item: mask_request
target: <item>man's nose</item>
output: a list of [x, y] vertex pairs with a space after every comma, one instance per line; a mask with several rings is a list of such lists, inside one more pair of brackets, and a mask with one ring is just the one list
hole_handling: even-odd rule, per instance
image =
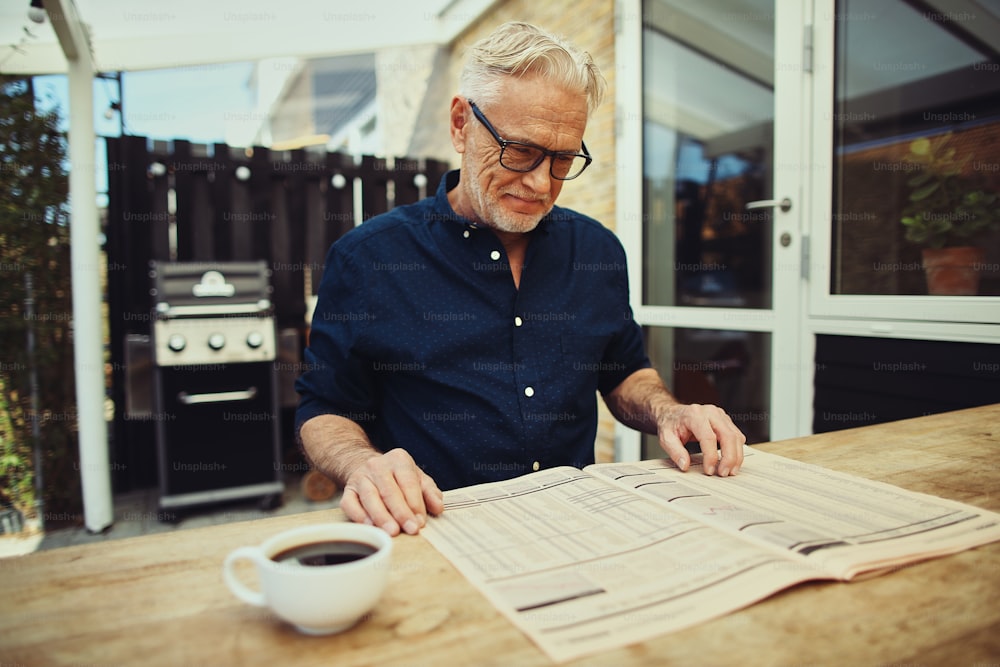
[[538, 166], [529, 172], [525, 172], [522, 179], [534, 192], [542, 194], [547, 194], [551, 191], [553, 179], [551, 175], [551, 156], [546, 156]]

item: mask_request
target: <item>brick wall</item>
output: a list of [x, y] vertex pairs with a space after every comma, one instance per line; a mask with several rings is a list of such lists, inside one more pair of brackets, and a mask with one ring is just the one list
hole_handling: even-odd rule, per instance
[[[423, 128], [419, 121], [419, 114], [426, 97], [427, 82], [433, 75], [435, 60], [439, 48], [435, 45], [422, 46], [410, 46], [383, 50], [376, 53], [377, 102], [381, 115], [382, 147], [385, 155], [431, 157], [427, 154], [412, 152], [410, 146], [412, 138], [418, 127], [426, 130], [432, 130], [447, 137], [447, 124], [433, 128]], [[444, 158], [450, 159], [450, 155], [444, 154]]]
[[314, 66], [313, 62], [306, 62], [300, 70], [296, 73], [287, 90], [270, 116], [270, 142], [283, 142], [299, 137], [316, 133], [316, 127], [313, 113], [314, 95], [312, 80]]

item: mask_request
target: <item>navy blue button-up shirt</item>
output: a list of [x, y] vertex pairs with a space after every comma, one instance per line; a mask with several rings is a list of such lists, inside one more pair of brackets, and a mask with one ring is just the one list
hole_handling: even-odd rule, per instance
[[381, 452], [402, 446], [442, 489], [510, 478], [531, 470], [565, 464], [583, 466], [593, 462], [597, 420], [597, 392], [608, 393], [633, 372], [649, 365], [640, 327], [634, 322], [629, 304], [625, 252], [616, 237], [598, 221], [556, 206], [531, 234], [519, 287], [515, 287], [504, 248], [495, 234], [454, 213], [446, 193], [458, 183], [459, 171], [444, 176], [435, 196], [370, 219], [338, 240], [328, 253], [311, 329], [305, 369], [296, 386], [301, 398], [296, 417], [297, 426], [319, 414], [338, 414], [359, 423]]

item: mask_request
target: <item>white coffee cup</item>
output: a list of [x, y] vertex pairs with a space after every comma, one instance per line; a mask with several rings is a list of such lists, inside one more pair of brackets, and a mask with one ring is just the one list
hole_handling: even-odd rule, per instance
[[[382, 530], [368, 525], [349, 523], [326, 523], [292, 529], [275, 535], [257, 546], [243, 546], [232, 551], [225, 560], [223, 570], [225, 582], [237, 597], [252, 605], [269, 608], [278, 616], [304, 633], [317, 635], [337, 633], [350, 627], [375, 606], [387, 583], [393, 539]], [[334, 564], [304, 565], [297, 560], [274, 560], [291, 551], [301, 552], [300, 547], [324, 543], [340, 546], [312, 547], [313, 551], [333, 552], [344, 549], [344, 545], [362, 545], [350, 548], [371, 553], [352, 561]], [[259, 576], [261, 591], [252, 590], [235, 575], [234, 564], [242, 558], [255, 563]], [[312, 560], [333, 560], [316, 557]]]

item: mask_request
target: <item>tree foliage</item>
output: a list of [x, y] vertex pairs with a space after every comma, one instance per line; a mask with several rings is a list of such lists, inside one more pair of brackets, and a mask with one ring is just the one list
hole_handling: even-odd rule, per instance
[[[31, 79], [0, 77], [0, 502], [31, 514], [35, 507], [34, 486], [35, 479], [33, 422], [37, 419], [42, 460], [46, 514], [55, 512], [78, 516], [80, 504], [76, 406], [74, 394], [69, 234], [67, 142], [59, 127], [59, 112], [37, 112]], [[37, 410], [32, 401], [31, 370], [33, 366], [37, 377]], [[33, 282], [33, 313], [28, 313], [27, 275]], [[28, 355], [29, 329], [36, 340], [33, 358]]]

